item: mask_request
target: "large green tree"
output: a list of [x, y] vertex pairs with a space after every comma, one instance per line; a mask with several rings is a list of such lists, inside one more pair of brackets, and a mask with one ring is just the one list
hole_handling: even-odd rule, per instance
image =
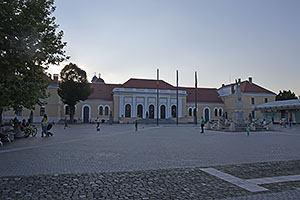
[[75, 106], [78, 102], [86, 100], [91, 93], [90, 85], [89, 84], [87, 78], [86, 72], [78, 67], [76, 64], [70, 63], [63, 68], [60, 74], [61, 81], [60, 81], [59, 85], [58, 94], [61, 98], [64, 104], [67, 104], [69, 107], [69, 112], [71, 124], [74, 120], [75, 108]]
[[282, 90], [284, 91], [279, 91], [279, 92], [276, 96], [276, 101], [286, 100], [297, 99], [298, 99], [294, 92], [291, 92], [291, 90]]
[[63, 32], [58, 30], [58, 26], [55, 22], [55, 18], [53, 15], [55, 8], [53, 0], [1, 0], [0, 3], [0, 123], [2, 120], [2, 113], [4, 109], [9, 108], [16, 110], [23, 108], [32, 109], [35, 104], [42, 104], [41, 99], [46, 97], [47, 79], [45, 72], [50, 64], [58, 64], [67, 58], [64, 49], [66, 43], [62, 41]]

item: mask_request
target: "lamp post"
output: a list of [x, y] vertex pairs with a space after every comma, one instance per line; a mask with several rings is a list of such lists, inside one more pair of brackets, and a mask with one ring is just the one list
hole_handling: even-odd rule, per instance
[[157, 80], [156, 84], [157, 94], [157, 102], [156, 100], [157, 104], [157, 127], [159, 124], [159, 69], [157, 69]]
[[194, 119], [195, 121], [194, 122], [196, 126], [197, 124], [197, 72], [195, 72], [195, 106]]

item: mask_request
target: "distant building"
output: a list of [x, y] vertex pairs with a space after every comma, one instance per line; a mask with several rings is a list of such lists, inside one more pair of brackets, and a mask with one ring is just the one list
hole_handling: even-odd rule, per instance
[[[111, 119], [115, 122], [132, 122], [137, 119], [147, 118], [152, 119], [157, 119], [157, 95], [156, 90], [158, 81], [149, 79], [140, 79], [132, 78], [122, 84], [107, 84], [99, 77], [94, 76], [90, 85], [93, 91], [87, 100], [77, 104], [75, 110], [75, 119], [81, 122], [86, 122], [93, 121], [98, 117], [105, 120]], [[193, 122], [196, 113], [199, 121], [203, 116], [206, 121], [212, 120], [216, 120], [223, 117], [231, 118], [234, 111], [234, 102], [235, 84], [222, 85], [219, 89], [215, 88], [197, 88], [197, 108], [195, 108], [195, 88], [189, 87], [178, 87], [179, 100], [177, 109], [176, 96], [176, 87], [160, 79], [158, 83], [159, 93], [159, 102], [158, 117], [161, 119], [176, 119], [176, 111], [178, 108], [178, 117], [180, 122]], [[255, 106], [268, 102], [274, 102], [276, 94], [252, 82], [252, 78], [242, 82], [240, 81], [244, 115], [246, 119], [250, 114], [254, 118], [258, 118], [261, 116], [259, 111], [254, 110]], [[34, 117], [34, 122], [40, 122], [43, 114], [46, 112], [50, 120], [56, 122], [65, 118], [69, 113], [68, 105], [64, 105], [57, 93], [58, 85], [58, 75], [55, 75], [51, 83], [48, 87], [48, 91], [51, 96], [45, 100], [45, 106], [35, 106]], [[17, 113], [19, 119], [28, 118], [30, 111], [25, 109], [21, 113]], [[14, 111], [8, 111], [4, 113], [4, 119], [12, 119], [15, 115]]]
[[273, 118], [275, 123], [279, 123], [280, 118], [281, 119], [286, 119], [287, 122], [292, 121], [292, 123], [300, 123], [300, 99], [295, 99], [297, 100], [288, 100], [271, 102], [256, 106], [254, 110], [260, 111], [262, 114], [262, 118], [263, 118], [268, 121], [272, 121], [272, 117]]

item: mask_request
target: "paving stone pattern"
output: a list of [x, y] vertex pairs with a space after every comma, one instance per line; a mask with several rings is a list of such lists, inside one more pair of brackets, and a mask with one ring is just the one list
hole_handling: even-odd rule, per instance
[[245, 164], [231, 165], [218, 166], [214, 166], [214, 168], [220, 170], [224, 172], [243, 179], [262, 178], [279, 176], [296, 175], [300, 175], [300, 160], [292, 160], [288, 161], [280, 161], [266, 162]]
[[273, 193], [267, 194], [259, 194], [244, 196], [240, 197], [226, 198], [221, 200], [299, 200], [300, 198], [300, 191], [298, 188], [297, 190], [293, 190], [282, 192]]
[[270, 191], [253, 193], [202, 171], [199, 169], [211, 167], [234, 176], [245, 180], [250, 179], [300, 174], [300, 131], [295, 127], [291, 129], [282, 129], [272, 132], [266, 132], [252, 133], [249, 137], [244, 133], [227, 133], [212, 131], [206, 131], [204, 135], [199, 133], [199, 127], [189, 126], [166, 126], [156, 127], [150, 126], [140, 127], [138, 132], [134, 132], [134, 125], [126, 125], [102, 126], [100, 133], [96, 131], [94, 125], [75, 125], [68, 129], [64, 130], [62, 125], [56, 125], [53, 129], [54, 137], [45, 138], [37, 137], [17, 140], [11, 144], [4, 143], [4, 147], [0, 149], [0, 199], [158, 199], [220, 199], [224, 198], [237, 199], [300, 199], [299, 193], [300, 183], [296, 181], [267, 184], [259, 184]]
[[0, 191], [1, 199], [92, 199], [90, 198], [99, 199], [216, 199], [226, 197], [241, 196], [250, 195], [251, 193], [229, 183], [203, 172], [198, 168], [193, 169], [181, 169], [155, 170], [132, 172], [99, 173], [87, 174], [50, 175], [48, 175], [8, 177], [0, 177]]

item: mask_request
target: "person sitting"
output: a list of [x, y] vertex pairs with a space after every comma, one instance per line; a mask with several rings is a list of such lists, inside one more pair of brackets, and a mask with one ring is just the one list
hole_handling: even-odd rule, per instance
[[26, 129], [27, 125], [25, 124], [27, 124], [25, 119], [23, 119], [21, 125], [20, 123], [20, 127], [21, 131], [24, 131]]

